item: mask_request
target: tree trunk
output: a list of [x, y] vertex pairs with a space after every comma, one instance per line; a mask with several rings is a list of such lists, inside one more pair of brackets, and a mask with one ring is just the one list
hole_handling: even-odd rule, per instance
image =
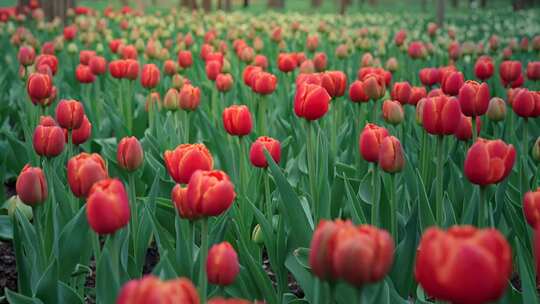
[[43, 8], [45, 15], [48, 20], [52, 20], [56, 17], [58, 17], [65, 23], [67, 15], [67, 9], [75, 6], [75, 0], [51, 0], [49, 1], [43, 2]]
[[339, 0], [340, 8], [339, 13], [342, 15], [344, 15], [346, 11], [347, 7], [350, 3], [350, 1], [348, 0]]
[[451, 4], [453, 8], [457, 8], [459, 5], [459, 0], [452, 0], [451, 3]]
[[219, 10], [223, 10], [223, 4], [222, 0], [217, 0], [217, 9]]
[[243, 7], [246, 8], [249, 6], [249, 0], [244, 0], [243, 3]]
[[485, 8], [487, 3], [487, 0], [481, 0], [480, 2], [480, 6], [483, 8]]
[[443, 26], [445, 13], [445, 0], [437, 0], [437, 24], [441, 27]]
[[202, 6], [205, 11], [206, 12], [210, 12], [212, 9], [212, 1], [210, 0], [203, 0], [202, 2]]
[[322, 0], [311, 0], [311, 5], [313, 8], [317, 8], [318, 7], [322, 4]]
[[427, 10], [427, 0], [421, 0], [421, 4], [422, 12], [426, 12]]
[[231, 0], [225, 0], [225, 8], [223, 8], [227, 11], [230, 11], [231, 9]]

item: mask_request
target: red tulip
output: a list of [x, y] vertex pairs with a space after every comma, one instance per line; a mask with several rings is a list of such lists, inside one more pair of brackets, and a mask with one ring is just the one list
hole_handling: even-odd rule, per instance
[[529, 62], [527, 65], [526, 74], [527, 72], [527, 78], [530, 80], [535, 81], [540, 80], [540, 61], [536, 61], [532, 62]]
[[121, 53], [123, 59], [131, 59], [136, 60], [138, 55], [137, 49], [132, 45], [126, 45], [119, 49], [119, 50]]
[[523, 211], [526, 219], [528, 223], [533, 229], [537, 228], [540, 221], [540, 188], [538, 188], [534, 191], [530, 191], [525, 194], [523, 200]]
[[194, 286], [192, 282], [185, 278], [180, 278], [168, 281], [162, 281], [158, 278], [151, 275], [147, 275], [140, 279], [131, 280], [124, 285], [121, 290], [117, 299], [116, 304], [133, 304], [164, 303], [200, 304], [200, 302], [196, 287]]
[[328, 110], [329, 104], [331, 97], [323, 87], [317, 85], [311, 84], [303, 84], [297, 88], [294, 100], [294, 108], [295, 114], [299, 117], [305, 118], [307, 120], [316, 120], [320, 118], [325, 115]]
[[394, 38], [394, 42], [398, 47], [402, 45], [405, 41], [407, 37], [407, 33], [406, 30], [402, 29], [401, 29], [395, 34]]
[[411, 94], [409, 98], [409, 104], [416, 106], [421, 99], [425, 98], [427, 94], [426, 89], [425, 87], [412, 87], [411, 92]]
[[16, 184], [16, 191], [18, 196], [22, 202], [28, 205], [33, 206], [43, 203], [48, 197], [48, 192], [47, 181], [45, 177], [41, 168], [36, 167], [32, 167], [27, 163], [21, 171], [17, 179]]
[[428, 133], [436, 135], [448, 135], [453, 134], [458, 127], [462, 113], [461, 112], [459, 103], [456, 98], [443, 95], [441, 96], [426, 98], [423, 106], [422, 121], [423, 127]]
[[362, 79], [365, 94], [371, 99], [369, 100], [377, 100], [381, 98], [385, 95], [385, 84], [384, 79], [380, 76], [376, 74], [369, 74]]
[[67, 168], [67, 173], [68, 183], [73, 194], [77, 197], [85, 197], [89, 194], [90, 189], [95, 182], [108, 178], [108, 174], [105, 162], [99, 154], [89, 154], [83, 152], [73, 157], [68, 161]]
[[325, 70], [327, 66], [328, 59], [326, 54], [322, 52], [319, 52], [314, 55], [313, 60], [315, 68], [318, 72], [321, 72]]
[[74, 39], [76, 35], [77, 31], [77, 27], [74, 25], [70, 25], [63, 28], [63, 35], [65, 40], [70, 41]]
[[339, 97], [344, 95], [347, 84], [347, 76], [341, 71], [327, 71], [321, 74], [321, 86], [325, 88], [327, 92], [332, 98]]
[[392, 173], [400, 172], [403, 168], [405, 164], [405, 161], [402, 147], [400, 141], [396, 137], [392, 136], [387, 136], [382, 139], [379, 147], [378, 164], [385, 172]]
[[173, 188], [171, 194], [171, 198], [178, 212], [180, 217], [187, 219], [191, 219], [192, 220], [197, 219], [197, 215], [192, 214], [187, 204], [187, 188], [183, 187], [179, 184], [176, 184]]
[[414, 41], [409, 44], [408, 49], [408, 54], [412, 59], [416, 59], [423, 58], [427, 55], [427, 51], [425, 46], [422, 42], [418, 41]]
[[92, 131], [92, 125], [89, 121], [86, 115], [83, 116], [83, 121], [80, 127], [76, 129], [73, 129], [71, 133], [72, 142], [74, 145], [78, 145], [82, 144], [88, 140], [91, 135]]
[[133, 137], [126, 137], [122, 138], [118, 145], [117, 150], [117, 161], [119, 166], [124, 169], [128, 171], [133, 171], [137, 169], [142, 165], [144, 158], [144, 153], [141, 145], [137, 138], [132, 136]]
[[383, 117], [385, 121], [391, 124], [396, 125], [400, 123], [404, 120], [404, 111], [402, 106], [398, 101], [390, 100], [385, 100], [383, 104], [382, 109]]
[[358, 79], [364, 81], [369, 77], [375, 76], [382, 79], [381, 80], [381, 81], [386, 87], [389, 86], [392, 80], [392, 74], [388, 71], [385, 70], [381, 68], [367, 67], [362, 67], [358, 72]]
[[441, 80], [441, 74], [439, 69], [435, 68], [424, 68], [420, 70], [419, 75], [420, 81], [421, 81], [423, 85], [430, 87], [440, 82]]
[[283, 53], [279, 53], [277, 61], [277, 65], [280, 71], [287, 73], [292, 71], [296, 68], [298, 64], [296, 60], [296, 58], [293, 54]]
[[392, 99], [397, 101], [403, 105], [409, 103], [409, 101], [411, 94], [412, 89], [409, 83], [405, 81], [406, 82], [398, 82], [394, 83], [391, 93], [391, 97]]
[[223, 64], [216, 60], [210, 60], [212, 61], [207, 61], [206, 64], [205, 68], [207, 77], [209, 80], [215, 81], [217, 77], [222, 71]]
[[55, 125], [50, 126], [44, 125], [39, 125], [34, 129], [33, 140], [33, 146], [36, 153], [41, 156], [50, 157], [54, 157], [60, 155], [63, 151], [65, 142], [65, 138], [63, 130], [59, 127]]
[[160, 71], [158, 67], [154, 64], [145, 64], [143, 67], [141, 74], [141, 84], [144, 88], [151, 89], [155, 88], [159, 83], [160, 81]]
[[243, 72], [243, 78], [244, 84], [245, 84], [250, 87], [252, 87], [253, 81], [256, 74], [263, 71], [261, 67], [252, 65], [250, 65], [246, 67]]
[[172, 151], [169, 150], [165, 151], [164, 156], [165, 164], [169, 174], [177, 183], [187, 184], [189, 181], [193, 173], [198, 170], [212, 170], [213, 166], [213, 160], [212, 156], [206, 147], [202, 144], [181, 144]]
[[216, 87], [218, 91], [223, 92], [227, 92], [232, 88], [233, 82], [233, 78], [231, 74], [218, 74], [216, 80]]
[[505, 290], [512, 270], [512, 256], [510, 247], [501, 233], [494, 229], [478, 229], [471, 226], [454, 226], [446, 231], [436, 228], [428, 228], [422, 237], [417, 253], [415, 269], [415, 277], [427, 294], [436, 299], [456, 303], [485, 303], [494, 301], [501, 297]]
[[123, 42], [119, 39], [114, 39], [110, 41], [108, 45], [111, 52], [116, 54], [119, 48], [122, 43]]
[[55, 75], [57, 71], [58, 61], [57, 57], [53, 55], [41, 54], [36, 58], [36, 62], [35, 65], [37, 70], [40, 71], [49, 70], [53, 77]]
[[267, 56], [261, 55], [256, 55], [253, 61], [253, 63], [254, 65], [262, 68], [263, 69], [267, 69], [268, 67], [268, 61], [266, 57]]
[[281, 149], [280, 142], [270, 137], [265, 136], [261, 136], [251, 145], [249, 157], [251, 162], [253, 166], [262, 168], [266, 168], [268, 165], [264, 153], [266, 149], [274, 161], [279, 164], [281, 156]]
[[19, 49], [18, 53], [17, 58], [19, 62], [22, 66], [28, 66], [33, 64], [35, 60], [35, 49], [30, 46], [23, 46]]
[[271, 73], [263, 72], [259, 72], [252, 75], [251, 86], [252, 90], [256, 93], [263, 95], [267, 95], [271, 94], [275, 91], [277, 84], [277, 77]]
[[331, 221], [321, 220], [314, 232], [310, 245], [309, 264], [314, 275], [323, 280], [328, 280], [333, 281], [338, 279], [338, 274], [335, 268], [334, 258], [334, 254], [336, 246], [336, 237], [340, 230], [355, 231], [354, 227], [350, 221], [340, 221], [342, 220]]
[[165, 75], [171, 76], [177, 73], [178, 68], [176, 62], [172, 60], [166, 60], [164, 63], [163, 68]]
[[535, 92], [532, 92], [527, 89], [515, 89], [510, 99], [509, 95], [509, 101], [511, 104], [512, 108], [516, 114], [524, 118], [536, 116], [537, 112], [536, 108], [537, 106], [537, 100], [538, 96], [536, 96]]
[[85, 65], [79, 64], [76, 69], [75, 72], [76, 79], [81, 83], [85, 84], [89, 83], [93, 83], [95, 80], [95, 76], [92, 72], [89, 66]]
[[209, 171], [197, 170], [191, 177], [187, 189], [187, 206], [192, 214], [194, 214], [200, 217], [217, 216], [226, 211], [232, 204], [236, 196], [234, 189], [234, 185], [231, 182], [227, 174], [222, 171], [216, 170]]
[[48, 74], [36, 73], [32, 73], [29, 77], [27, 83], [27, 92], [29, 96], [34, 104], [41, 104], [48, 98], [52, 95], [52, 90], [53, 86], [52, 79]]
[[224, 242], [214, 245], [210, 248], [206, 262], [206, 270], [208, 281], [212, 284], [223, 286], [227, 286], [233, 284], [239, 272], [239, 266], [238, 257], [236, 252], [229, 242]]
[[56, 119], [59, 125], [63, 128], [70, 130], [79, 128], [82, 124], [84, 116], [84, 109], [83, 104], [75, 100], [66, 100], [64, 99], [59, 102], [56, 108]]
[[444, 93], [448, 95], [455, 96], [457, 96], [460, 90], [464, 83], [464, 77], [462, 73], [460, 72], [454, 71], [456, 72], [450, 72], [443, 74], [441, 83], [441, 87]]
[[506, 86], [508, 86], [518, 79], [522, 76], [522, 66], [520, 61], [504, 61], [500, 64], [499, 69], [499, 75], [503, 84]]
[[361, 102], [368, 102], [369, 100], [369, 96], [367, 96], [364, 90], [364, 85], [362, 81], [358, 80], [356, 80], [350, 85], [349, 90], [349, 97], [351, 101], [356, 103]]
[[488, 108], [490, 97], [490, 92], [487, 83], [480, 84], [474, 81], [466, 81], [459, 91], [458, 98], [460, 105], [462, 113], [470, 117], [480, 116], [485, 114]]
[[252, 116], [250, 112], [248, 107], [244, 105], [232, 105], [232, 106], [225, 108], [222, 115], [224, 129], [231, 135], [236, 136], [243, 136], [247, 135], [251, 133], [252, 127]]
[[200, 103], [200, 89], [189, 84], [185, 84], [179, 93], [179, 99], [180, 107], [184, 110], [191, 111], [196, 110]]
[[89, 65], [90, 60], [95, 56], [96, 56], [96, 52], [92, 50], [81, 50], [79, 54], [79, 63], [83, 65]]
[[127, 70], [127, 62], [124, 60], [119, 59], [121, 60], [114, 60], [110, 62], [109, 67], [109, 71], [112, 77], [115, 78], [120, 79], [125, 77]]
[[516, 152], [513, 146], [505, 143], [501, 140], [494, 140], [478, 139], [469, 149], [467, 153], [464, 165], [464, 173], [471, 183], [483, 186], [491, 184], [495, 184], [500, 182], [510, 174], [516, 158]]
[[91, 71], [94, 75], [100, 75], [105, 74], [107, 64], [105, 58], [101, 56], [95, 56], [91, 58], [89, 62], [89, 66]]
[[371, 123], [367, 123], [360, 135], [359, 140], [359, 150], [361, 155], [366, 161], [375, 163], [378, 162], [380, 146], [382, 142], [385, 137], [389, 136], [387, 129], [383, 128]]
[[[472, 118], [464, 115], [462, 115], [460, 121], [459, 125], [454, 134], [457, 139], [463, 141], [467, 141], [471, 139], [472, 137]], [[476, 117], [476, 132], [478, 136], [480, 134], [481, 126], [481, 119], [478, 117]]]
[[486, 56], [481, 56], [476, 62], [474, 68], [474, 72], [476, 77], [481, 80], [484, 81], [488, 79], [493, 75], [494, 69], [494, 65], [491, 58]]
[[128, 224], [130, 217], [130, 209], [128, 196], [124, 186], [120, 180], [107, 178], [96, 182], [92, 187], [88, 195], [86, 206], [86, 213], [89, 225], [95, 232], [101, 235], [106, 234], [111, 234], [115, 232]]
[[178, 53], [178, 63], [180, 66], [181, 67], [185, 69], [191, 67], [193, 63], [192, 53], [191, 52], [187, 50], [183, 50]]
[[[135, 80], [138, 78], [139, 74], [139, 62], [133, 59], [126, 59], [125, 62], [126, 66], [125, 71], [124, 78], [131, 80]], [[155, 67], [149, 68], [149, 72], [146, 77], [147, 84], [153, 84], [156, 80], [156, 86], [158, 82], [159, 84], [159, 71], [158, 69], [156, 74], [156, 71], [157, 67], [153, 66]], [[141, 84], [142, 82], [142, 74], [141, 76]]]

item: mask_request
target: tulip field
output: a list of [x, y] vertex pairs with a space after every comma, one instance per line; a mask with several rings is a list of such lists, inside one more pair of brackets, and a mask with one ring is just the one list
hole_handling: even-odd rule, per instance
[[345, 15], [267, 11], [261, 15], [239, 10], [207, 12], [177, 8], [144, 12], [128, 6], [99, 8], [78, 6], [69, 9], [64, 19], [47, 20], [37, 0], [23, 7], [0, 9], [0, 189], [0, 303], [22, 304], [91, 303], [108, 304], [169, 303], [368, 304], [445, 303], [468, 304], [495, 303], [539, 303], [540, 231], [540, 101], [540, 10], [471, 10], [466, 14], [451, 14], [438, 26], [432, 14], [417, 12], [356, 12]]

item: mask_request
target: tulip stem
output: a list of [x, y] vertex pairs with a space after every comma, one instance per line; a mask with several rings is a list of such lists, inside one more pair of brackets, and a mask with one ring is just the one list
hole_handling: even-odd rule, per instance
[[472, 122], [472, 127], [471, 129], [472, 133], [473, 145], [476, 141], [478, 136], [477, 129], [476, 116], [474, 116], [471, 118]]
[[266, 125], [266, 106], [267, 106], [266, 102], [266, 98], [264, 96], [260, 96], [258, 107], [259, 113], [258, 117], [259, 121], [259, 131], [260, 135], [270, 135], [267, 134]]
[[186, 143], [190, 143], [190, 111], [186, 111], [185, 120], [185, 124], [184, 135], [185, 141]]
[[438, 225], [442, 225], [443, 219], [443, 166], [444, 161], [443, 156], [444, 146], [443, 148], [444, 142], [444, 138], [441, 134], [437, 138], [437, 164], [436, 171], [437, 175], [436, 194], [436, 219]]
[[266, 206], [266, 215], [268, 220], [272, 221], [273, 212], [271, 204], [272, 203], [270, 191], [269, 174], [267, 171], [268, 170], [265, 170], [264, 175], [265, 194], [266, 200], [265, 204]]
[[390, 197], [390, 231], [392, 236], [397, 243], [398, 240], [397, 222], [396, 197], [396, 192], [397, 190], [395, 186], [395, 174], [391, 174], [390, 179], [390, 192], [391, 190]]
[[207, 257], [208, 249], [208, 219], [204, 217], [201, 221], [201, 244], [199, 252], [200, 259], [199, 260], [199, 279], [200, 299], [202, 304], [206, 304], [207, 292], [207, 282], [205, 266]]
[[312, 200], [312, 207], [314, 212], [314, 216], [315, 222], [318, 222], [319, 216], [319, 209], [318, 200], [316, 196], [316, 191], [315, 178], [318, 176], [316, 171], [315, 146], [316, 137], [315, 130], [315, 126], [313, 122], [308, 122], [308, 138], [306, 150], [307, 157], [309, 186], [310, 186], [310, 193]]
[[52, 177], [53, 168], [52, 159], [48, 158], [44, 163], [46, 164], [45, 171], [49, 185], [50, 198], [50, 202], [52, 210], [52, 216], [51, 218], [53, 226], [53, 251], [56, 257], [58, 257], [59, 251], [58, 243], [58, 239], [60, 232], [57, 217], [57, 205], [55, 193], [53, 175]]
[[478, 190], [479, 205], [478, 226], [482, 228], [487, 226], [488, 219], [489, 215], [488, 206], [488, 202], [485, 201], [485, 187], [483, 186], [478, 186]]
[[135, 172], [131, 172], [127, 175], [129, 175], [129, 194], [130, 204], [132, 212], [132, 221], [131, 225], [132, 231], [132, 238], [134, 251], [135, 261], [138, 261], [137, 240], [138, 240], [137, 231], [139, 227], [138, 220], [139, 220], [138, 215], [138, 210], [136, 200], [135, 176]]
[[523, 143], [522, 153], [525, 157], [522, 158], [521, 165], [520, 175], [521, 183], [521, 191], [522, 195], [524, 195], [528, 189], [528, 180], [526, 172], [527, 166], [527, 156], [529, 155], [528, 146], [528, 118], [524, 118], [523, 130], [523, 134], [522, 145]]
[[377, 188], [378, 169], [377, 165], [372, 163], [372, 182], [371, 203], [371, 224], [375, 226], [378, 226], [379, 220], [379, 205], [377, 201], [376, 203], [377, 196], [378, 186]]

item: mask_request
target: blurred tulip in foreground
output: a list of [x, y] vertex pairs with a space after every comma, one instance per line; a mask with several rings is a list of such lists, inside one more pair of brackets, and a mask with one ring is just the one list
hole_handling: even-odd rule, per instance
[[530, 191], [525, 194], [523, 200], [523, 212], [528, 223], [533, 229], [540, 228], [538, 225], [540, 224], [540, 188], [538, 188], [534, 191]]
[[121, 289], [117, 299], [116, 304], [144, 304], [153, 303], [160, 304], [171, 303], [194, 304], [199, 304], [200, 302], [198, 293], [196, 288], [190, 280], [185, 278], [179, 278], [167, 281], [162, 281], [158, 278], [151, 275], [147, 275], [140, 279], [135, 279], [128, 282]]

